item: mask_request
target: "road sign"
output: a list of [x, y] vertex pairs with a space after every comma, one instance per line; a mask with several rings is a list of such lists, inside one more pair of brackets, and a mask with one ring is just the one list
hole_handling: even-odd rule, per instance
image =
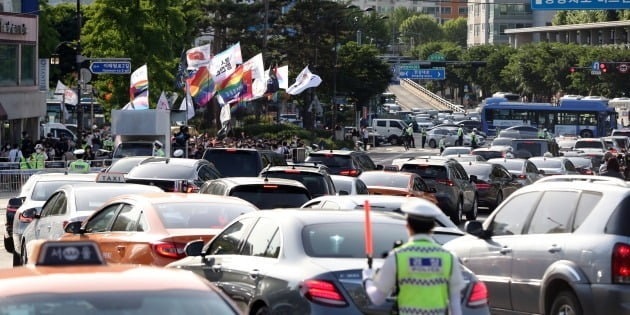
[[445, 61], [445, 55], [441, 54], [443, 53], [436, 52], [431, 54], [430, 54], [427, 59], [430, 61]]
[[624, 63], [623, 63], [618, 66], [618, 71], [621, 73], [626, 73], [630, 70], [630, 66], [628, 64]]
[[445, 69], [432, 69], [410, 70], [405, 70], [401, 68], [399, 72], [399, 78], [419, 79], [441, 80], [445, 79]]
[[118, 60], [112, 60], [110, 61], [92, 61], [90, 65], [90, 71], [95, 74], [127, 74], [131, 73], [131, 62], [127, 60], [122, 61]]
[[599, 10], [606, 9], [615, 10], [630, 9], [630, 3], [623, 1], [610, 1], [570, 0], [571, 1], [563, 0], [531, 0], [531, 6], [532, 10]]
[[599, 70], [591, 70], [591, 75], [601, 75], [602, 72]]

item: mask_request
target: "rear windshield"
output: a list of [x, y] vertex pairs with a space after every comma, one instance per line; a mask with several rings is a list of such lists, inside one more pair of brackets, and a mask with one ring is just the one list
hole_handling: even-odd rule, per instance
[[207, 150], [204, 154], [203, 158], [213, 163], [215, 166], [224, 177], [229, 177], [258, 176], [262, 166], [261, 158], [258, 152], [246, 150]]
[[71, 184], [79, 182], [86, 182], [84, 181], [53, 181], [49, 182], [37, 182], [32, 192], [31, 199], [35, 201], [46, 201], [52, 194], [55, 191], [59, 188], [64, 185]]
[[352, 167], [352, 161], [350, 156], [346, 155], [341, 156], [339, 155], [325, 154], [327, 155], [319, 154], [312, 154], [305, 160], [308, 162], [320, 162], [328, 167], [333, 168]]
[[196, 170], [190, 166], [169, 164], [167, 168], [164, 163], [148, 163], [136, 167], [129, 171], [128, 176], [130, 178], [148, 178], [171, 179], [194, 179], [196, 175]]
[[[305, 226], [302, 231], [302, 242], [307, 255], [311, 257], [324, 258], [365, 258], [365, 243], [364, 224], [361, 222], [345, 222], [343, 223], [330, 223], [314, 224]], [[404, 226], [404, 220], [399, 224], [373, 223], [373, 248], [375, 257], [380, 257], [392, 250], [393, 246], [396, 241], [404, 241], [408, 239], [408, 235]]]
[[576, 149], [581, 148], [591, 148], [602, 149], [603, 147], [602, 143], [599, 141], [578, 141], [575, 146]]
[[444, 179], [448, 179], [447, 169], [443, 166], [437, 165], [424, 165], [410, 164], [406, 164], [402, 166], [401, 171], [411, 172], [420, 175], [423, 179], [427, 180]]
[[463, 167], [466, 171], [468, 175], [475, 175], [480, 179], [485, 180], [489, 178], [489, 175], [492, 168], [491, 165], [486, 165], [482, 164], [474, 165], [462, 164]]
[[497, 138], [492, 141], [492, 146], [504, 145], [511, 146], [512, 144], [512, 138]]
[[624, 131], [616, 130], [612, 132], [612, 136], [623, 136], [630, 137], [630, 131]]
[[592, 163], [590, 159], [586, 158], [569, 158], [570, 160], [576, 168], [590, 168], [592, 167]]
[[153, 156], [153, 147], [152, 143], [121, 143], [116, 149], [113, 158], [120, 158], [134, 156]]
[[407, 188], [409, 187], [410, 179], [408, 175], [404, 176], [383, 172], [378, 172], [376, 173], [365, 173], [361, 174], [359, 178], [368, 186], [383, 186], [388, 187]]
[[521, 151], [525, 151], [529, 152], [532, 156], [543, 156], [543, 154], [547, 152], [547, 143], [545, 142], [525, 141], [527, 142], [517, 142], [513, 144], [514, 148], [517, 152]]
[[523, 162], [518, 160], [514, 160], [506, 159], [505, 160], [501, 160], [497, 161], [498, 160], [489, 161], [492, 163], [496, 164], [500, 164], [510, 171], [522, 171], [523, 167]]
[[77, 211], [93, 211], [110, 199], [124, 194], [128, 194], [152, 192], [160, 191], [159, 187], [140, 185], [137, 186], [133, 185], [123, 185], [119, 188], [108, 187], [107, 189], [101, 189], [99, 190], [93, 189], [88, 192], [77, 193], [75, 199]]
[[627, 146], [627, 139], [623, 139], [619, 138], [620, 139], [615, 138], [617, 139], [613, 139], [617, 144], [618, 146], [622, 148], [626, 148]]
[[153, 205], [162, 223], [166, 229], [208, 229], [206, 228], [219, 229], [224, 227], [231, 221], [242, 214], [257, 210], [250, 206], [230, 204], [211, 204], [204, 202], [187, 202], [185, 203], [162, 203]]
[[502, 151], [475, 151], [470, 153], [473, 155], [476, 155], [481, 156], [485, 159], [487, 160], [495, 158], [500, 158], [504, 157]]
[[538, 160], [532, 161], [537, 167], [538, 168], [555, 168], [557, 169], [561, 168], [561, 162], [557, 160], [552, 160], [546, 159], [548, 160]]
[[243, 185], [234, 188], [230, 193], [231, 196], [237, 197], [245, 200], [253, 204], [260, 209], [287, 208], [298, 208], [309, 200], [311, 199], [309, 193], [302, 188], [293, 186], [283, 185]]
[[321, 174], [308, 172], [296, 172], [275, 171], [271, 172], [266, 172], [267, 176], [273, 178], [279, 178], [290, 179], [298, 181], [305, 185], [306, 187], [313, 196], [319, 196], [328, 194], [332, 193], [328, 189], [325, 177]]

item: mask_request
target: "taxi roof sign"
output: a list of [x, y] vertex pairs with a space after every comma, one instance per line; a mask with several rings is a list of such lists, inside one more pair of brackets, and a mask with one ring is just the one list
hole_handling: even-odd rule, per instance
[[125, 173], [106, 172], [102, 172], [104, 173], [99, 173], [96, 178], [96, 182], [107, 183], [125, 183], [126, 181], [124, 174]]
[[47, 241], [41, 244], [39, 253], [37, 257], [37, 261], [36, 265], [41, 266], [59, 266], [82, 265], [105, 265], [105, 261], [102, 256], [99, 246], [96, 242], [86, 241]]

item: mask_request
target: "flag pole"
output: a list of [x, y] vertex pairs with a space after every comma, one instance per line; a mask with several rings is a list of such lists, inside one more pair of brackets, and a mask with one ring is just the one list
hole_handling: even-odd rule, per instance
[[[190, 92], [189, 89], [189, 85], [188, 80], [186, 77], [185, 84], [186, 94], [185, 97], [186, 106], [185, 121], [185, 126], [189, 127], [188, 126], [188, 120], [189, 102], [189, 98], [188, 96]], [[185, 142], [185, 149], [184, 147], [185, 156], [183, 157], [187, 158], [189, 157], [188, 152], [188, 139], [186, 139]]]

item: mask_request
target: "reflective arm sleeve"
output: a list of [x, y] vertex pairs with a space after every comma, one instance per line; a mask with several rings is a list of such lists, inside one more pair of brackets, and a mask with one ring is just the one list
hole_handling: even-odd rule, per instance
[[385, 302], [386, 298], [392, 293], [396, 286], [396, 255], [391, 251], [385, 260], [383, 266], [377, 271], [373, 280], [367, 280], [365, 283], [366, 292], [372, 303], [376, 305], [379, 305]]

